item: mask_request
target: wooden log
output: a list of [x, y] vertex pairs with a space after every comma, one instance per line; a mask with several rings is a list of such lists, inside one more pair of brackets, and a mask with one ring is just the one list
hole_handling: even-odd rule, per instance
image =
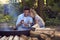
[[38, 34], [42, 33], [49, 34], [50, 35], [55, 34], [55, 30], [54, 29], [46, 28], [36, 28], [35, 31], [30, 31], [30, 34]]
[[32, 40], [38, 40], [38, 38], [34, 37], [33, 36]]
[[55, 35], [55, 29], [45, 28], [38, 28], [34, 31], [30, 31], [30, 36], [35, 36], [40, 35], [41, 38], [45, 40], [51, 40]]
[[46, 35], [44, 34], [40, 34], [40, 37], [45, 40], [51, 40], [51, 37], [49, 37], [50, 35], [48, 37], [47, 33]]

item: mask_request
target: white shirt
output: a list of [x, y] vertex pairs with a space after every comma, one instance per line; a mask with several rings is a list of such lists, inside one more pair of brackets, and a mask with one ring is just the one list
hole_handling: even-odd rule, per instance
[[[25, 13], [19, 15], [17, 20], [16, 25], [20, 23], [22, 19], [23, 20], [25, 21], [23, 22], [28, 24], [29, 23], [33, 23], [33, 21], [32, 17], [29, 16], [25, 17], [24, 14]], [[22, 26], [26, 27], [23, 25], [24, 24], [20, 25], [20, 28], [18, 29], [22, 29]]]
[[36, 14], [35, 19], [39, 20], [38, 21], [38, 23], [40, 27], [45, 27], [45, 23], [41, 17], [37, 15]]

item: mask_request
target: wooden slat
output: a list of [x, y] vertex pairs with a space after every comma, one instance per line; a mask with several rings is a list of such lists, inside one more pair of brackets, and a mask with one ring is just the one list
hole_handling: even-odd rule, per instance
[[9, 38], [10, 37], [6, 37], [5, 40], [8, 40]]
[[28, 40], [28, 37], [24, 35], [21, 35], [20, 38], [20, 40]]
[[23, 34], [29, 36], [29, 34], [30, 30], [27, 30], [23, 31], [0, 31], [0, 36], [4, 36], [4, 35], [8, 36], [13, 35], [13, 36], [18, 35], [22, 35]]
[[38, 40], [38, 38], [37, 37], [33, 37], [32, 40]]
[[4, 37], [0, 38], [0, 40], [5, 40], [6, 36], [2, 36]]
[[22, 37], [21, 36], [19, 40], [26, 40]]
[[31, 36], [30, 38], [29, 36], [28, 40], [32, 40]]
[[13, 40], [13, 36], [9, 36], [9, 39], [7, 40]]
[[16, 35], [13, 40], [19, 40], [19, 36]]

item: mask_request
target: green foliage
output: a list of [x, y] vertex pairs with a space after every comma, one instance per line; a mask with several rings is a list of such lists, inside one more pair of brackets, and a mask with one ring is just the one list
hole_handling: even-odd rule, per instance
[[47, 5], [51, 7], [51, 10], [55, 11], [59, 11], [60, 13], [60, 6], [59, 8], [60, 1], [56, 0], [47, 0]]
[[33, 7], [35, 2], [35, 0], [25, 0], [26, 5], [30, 7]]
[[34, 7], [35, 1], [36, 0], [23, 0], [25, 4], [22, 5], [22, 3], [20, 3], [20, 8], [23, 8], [25, 6], [23, 5], [30, 7], [30, 8]]
[[20, 5], [19, 4], [20, 10], [20, 12], [24, 12], [23, 11], [24, 6], [27, 6], [31, 8], [34, 7], [35, 1], [36, 0], [23, 0], [25, 4], [21, 3], [23, 2], [19, 3]]
[[[45, 15], [46, 16], [46, 26], [54, 25], [53, 26], [59, 26], [60, 25], [60, 18], [59, 17], [60, 17], [60, 14], [59, 13], [60, 13], [60, 0], [47, 0], [47, 5], [46, 8], [48, 10], [50, 9], [53, 13], [50, 12], [46, 12]], [[49, 14], [51, 14], [50, 16], [55, 15], [56, 18], [49, 18]], [[57, 13], [56, 12], [57, 12]], [[56, 14], [55, 13], [56, 13]]]
[[56, 26], [60, 26], [60, 20], [58, 18], [54, 19], [56, 18], [50, 19], [52, 18], [46, 18], [46, 26], [51, 26], [49, 25]]
[[0, 22], [10, 22], [12, 19], [12, 17], [8, 15], [4, 16], [3, 14], [0, 14]]
[[2, 4], [0, 4], [0, 14], [3, 13], [4, 9]]

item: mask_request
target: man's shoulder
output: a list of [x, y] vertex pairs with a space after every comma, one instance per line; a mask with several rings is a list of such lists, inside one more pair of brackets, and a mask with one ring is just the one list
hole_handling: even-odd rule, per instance
[[21, 13], [18, 17], [24, 16], [23, 12], [22, 15]]

